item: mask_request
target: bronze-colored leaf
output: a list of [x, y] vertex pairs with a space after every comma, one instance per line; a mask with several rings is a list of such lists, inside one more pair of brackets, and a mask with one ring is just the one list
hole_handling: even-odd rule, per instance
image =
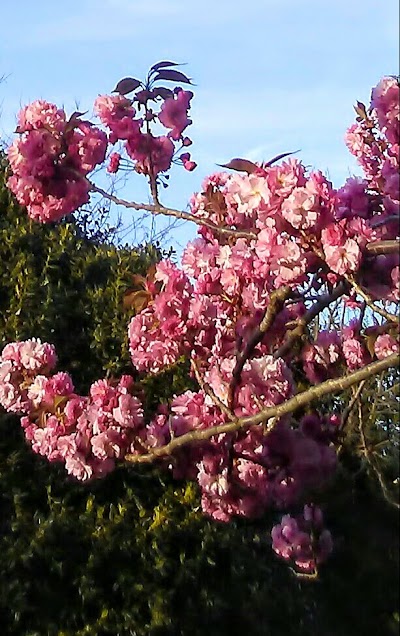
[[366, 107], [365, 106], [362, 102], [358, 101], [357, 102], [356, 106], [354, 106], [354, 109], [358, 116], [361, 117], [362, 120], [367, 119]]
[[152, 282], [154, 281], [157, 269], [157, 268], [156, 264], [152, 264], [149, 268], [147, 272], [146, 279], [148, 282]]
[[135, 275], [132, 275], [132, 283], [133, 287], [141, 289], [145, 289], [146, 285], [146, 278], [141, 275], [137, 274], [133, 274]]
[[54, 401], [54, 405], [55, 409], [56, 409], [61, 406], [66, 402], [68, 401], [68, 397], [67, 396], [59, 395], [60, 396], [55, 396]]
[[135, 291], [127, 290], [124, 295], [123, 300], [123, 305], [125, 309], [132, 308], [135, 312], [137, 314], [147, 307], [151, 298], [151, 294], [144, 290]]
[[375, 347], [374, 347], [378, 334], [371, 334], [367, 336], [366, 336], [365, 340], [366, 346], [371, 356], [374, 357], [375, 355]]
[[229, 163], [225, 164], [216, 164], [221, 167], [230, 169], [241, 172], [245, 172], [249, 174], [253, 173], [257, 170], [259, 170], [259, 166], [249, 160], [240, 158], [233, 158]]

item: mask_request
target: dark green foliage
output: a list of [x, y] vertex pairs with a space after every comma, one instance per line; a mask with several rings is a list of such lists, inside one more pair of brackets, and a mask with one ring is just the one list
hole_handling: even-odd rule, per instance
[[93, 244], [79, 237], [73, 224], [59, 224], [51, 226], [41, 226], [29, 220], [25, 213], [18, 208], [5, 188], [3, 171], [0, 184], [0, 255], [2, 266], [0, 272], [0, 346], [11, 340], [39, 337], [57, 345], [59, 368], [71, 371], [79, 391], [85, 391], [90, 383], [106, 373], [114, 375], [131, 370], [127, 345], [127, 325], [129, 314], [122, 307], [122, 294], [131, 283], [132, 274], [145, 272], [158, 255], [155, 249], [138, 251]]
[[194, 508], [198, 502], [194, 486], [163, 481], [147, 470], [140, 473], [121, 469], [103, 481], [86, 486], [76, 485], [59, 469], [34, 455], [22, 441], [15, 418], [5, 417], [2, 421], [1, 440], [2, 534], [0, 558], [2, 587], [0, 596], [4, 615], [4, 633], [17, 636], [130, 634], [151, 635], [254, 634], [347, 636], [379, 633], [396, 635], [397, 629], [393, 613], [396, 607], [396, 530], [391, 511], [372, 498], [360, 483], [350, 486], [347, 478], [337, 485], [337, 492], [331, 495], [330, 523], [336, 538], [336, 552], [316, 583], [299, 580], [272, 556], [267, 530], [272, 522], [271, 517], [255, 524], [241, 523], [223, 526], [209, 522]]
[[[60, 468], [35, 455], [24, 441], [17, 417], [0, 414], [0, 633], [9, 636], [187, 636], [248, 634], [252, 636], [355, 636], [397, 634], [397, 519], [388, 505], [370, 491], [364, 472], [356, 479], [343, 470], [328, 496], [327, 519], [335, 538], [337, 549], [316, 583], [299, 579], [271, 553], [268, 530], [280, 516], [272, 514], [254, 524], [242, 521], [227, 526], [210, 522], [201, 514], [196, 486], [177, 482], [154, 468], [120, 468], [105, 479], [86, 485], [78, 484]], [[73, 223], [48, 227], [33, 225], [0, 186], [0, 343], [35, 336], [56, 344], [61, 368], [72, 373], [78, 391], [84, 392], [92, 381], [108, 373], [131, 372], [125, 328], [130, 314], [122, 309], [121, 299], [133, 272], [144, 272], [158, 254], [92, 244], [77, 234]], [[188, 382], [183, 368], [163, 375], [146, 385], [148, 407], [184, 389]]]

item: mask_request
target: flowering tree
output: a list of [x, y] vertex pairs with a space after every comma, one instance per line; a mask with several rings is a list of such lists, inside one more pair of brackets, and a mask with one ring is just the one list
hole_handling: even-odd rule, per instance
[[[124, 300], [134, 313], [128, 329], [132, 363], [140, 374], [157, 374], [170, 367], [188, 362], [198, 389], [178, 395], [151, 414], [143, 408], [141, 383], [130, 376], [95, 381], [86, 397], [76, 393], [71, 376], [63, 371], [55, 372], [56, 352], [53, 345], [34, 339], [6, 344], [0, 360], [0, 402], [6, 410], [21, 414], [21, 424], [33, 450], [52, 461], [63, 462], [67, 471], [81, 481], [107, 475], [118, 461], [137, 463], [159, 462], [176, 477], [197, 480], [201, 490], [203, 512], [224, 523], [236, 516], [260, 517], [269, 506], [283, 510], [306, 503], [297, 516], [285, 515], [272, 532], [273, 549], [299, 573], [314, 576], [332, 549], [332, 535], [324, 528], [321, 510], [309, 501], [311, 492], [322, 487], [334, 475], [339, 451], [350, 412], [358, 407], [360, 396], [368, 379], [398, 364], [399, 257], [398, 252], [399, 189], [398, 158], [400, 125], [398, 81], [385, 77], [372, 92], [371, 107], [357, 103], [357, 123], [348, 130], [345, 141], [364, 169], [365, 179], [350, 179], [337, 191], [320, 171], [308, 173], [301, 162], [284, 154], [260, 165], [238, 158], [222, 167], [232, 170], [210, 175], [190, 202], [190, 212], [167, 208], [160, 203], [159, 185], [167, 185], [171, 164], [176, 163], [191, 171], [197, 166], [184, 149], [193, 142], [184, 134], [191, 123], [188, 114], [193, 93], [179, 87], [192, 83], [171, 61], [153, 65], [144, 83], [130, 77], [118, 82], [115, 95], [98, 97], [93, 107], [106, 132], [76, 113], [69, 117], [54, 105], [39, 100], [20, 111], [16, 139], [8, 151], [12, 173], [7, 184], [32, 218], [40, 222], [58, 221], [88, 202], [91, 193], [98, 193], [118, 205], [192, 221], [199, 226], [199, 236], [184, 250], [181, 269], [168, 259], [151, 268], [146, 277], [136, 276]], [[107, 159], [107, 171], [113, 174], [126, 167], [147, 177], [153, 201], [150, 205], [122, 200], [94, 184], [87, 176]], [[328, 396], [351, 389], [354, 395], [343, 414], [336, 413]], [[340, 324], [331, 319], [333, 308], [342, 308]], [[163, 126], [169, 133], [156, 136], [156, 127]], [[159, 84], [179, 83], [173, 90]]]

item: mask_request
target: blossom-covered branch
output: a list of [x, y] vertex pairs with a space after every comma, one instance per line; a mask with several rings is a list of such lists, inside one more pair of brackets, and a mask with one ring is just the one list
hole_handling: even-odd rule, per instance
[[272, 292], [266, 309], [258, 327], [255, 328], [252, 335], [248, 339], [244, 349], [236, 357], [236, 363], [232, 373], [232, 379], [230, 384], [228, 402], [231, 407], [233, 402], [235, 389], [240, 382], [241, 374], [245, 364], [253, 353], [255, 348], [262, 340], [267, 331], [270, 329], [278, 313], [283, 309], [285, 301], [291, 296], [292, 292], [291, 288], [287, 286]]
[[171, 216], [178, 219], [195, 223], [196, 225], [203, 226], [218, 234], [225, 236], [231, 236], [237, 238], [244, 238], [248, 239], [255, 238], [255, 234], [251, 232], [247, 232], [233, 229], [228, 227], [216, 225], [216, 224], [201, 218], [197, 217], [191, 213], [164, 206], [157, 203], [149, 204], [132, 202], [118, 197], [97, 186], [88, 180], [90, 191], [98, 193], [111, 202], [129, 209], [146, 211], [154, 215], [158, 215]]
[[398, 365], [400, 359], [398, 354], [393, 354], [384, 359], [370, 364], [360, 370], [341, 378], [329, 380], [317, 386], [312, 387], [308, 390], [294, 396], [284, 403], [265, 409], [254, 415], [235, 419], [234, 421], [212, 427], [208, 429], [190, 432], [174, 439], [168, 444], [154, 449], [149, 453], [141, 455], [127, 455], [126, 460], [133, 463], [150, 463], [160, 458], [169, 456], [187, 444], [207, 440], [212, 437], [233, 432], [263, 423], [272, 418], [280, 418], [323, 397], [349, 388], [376, 374]]

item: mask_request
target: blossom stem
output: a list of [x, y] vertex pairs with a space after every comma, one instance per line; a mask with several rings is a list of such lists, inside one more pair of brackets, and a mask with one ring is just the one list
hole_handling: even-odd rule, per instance
[[244, 349], [237, 357], [236, 364], [233, 371], [228, 393], [228, 403], [231, 410], [233, 407], [234, 393], [236, 388], [240, 382], [241, 374], [244, 366], [256, 347], [262, 340], [267, 331], [270, 329], [277, 315], [282, 309], [286, 300], [290, 297], [292, 291], [290, 287], [286, 286], [271, 293], [268, 305], [265, 310], [264, 315], [259, 325], [254, 331], [247, 343]]
[[302, 318], [299, 318], [296, 322], [296, 327], [291, 330], [282, 346], [275, 352], [274, 357], [276, 358], [283, 357], [287, 352], [291, 350], [296, 340], [302, 338], [305, 332], [306, 326], [311, 323], [314, 318], [322, 311], [346, 292], [346, 286], [344, 283], [340, 283], [332, 293], [320, 297], [307, 311]]
[[392, 323], [399, 324], [400, 320], [399, 317], [376, 305], [371, 298], [354, 279], [352, 276], [347, 276], [346, 274], [345, 278], [354, 289], [358, 295], [362, 297], [368, 306], [375, 312], [379, 314], [387, 320]]

